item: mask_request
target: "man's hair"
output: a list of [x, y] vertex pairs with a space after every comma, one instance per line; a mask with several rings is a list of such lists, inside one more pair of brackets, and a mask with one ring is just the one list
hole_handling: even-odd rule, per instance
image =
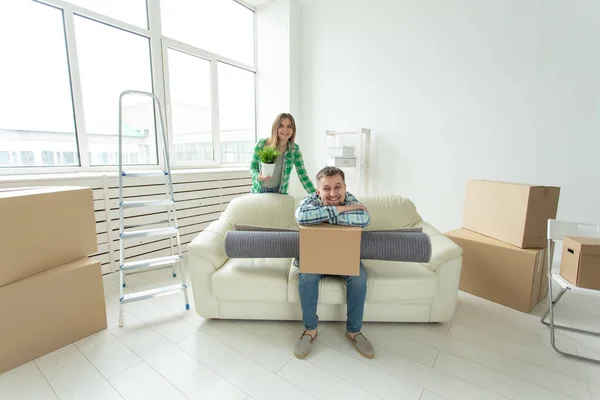
[[345, 182], [345, 176], [343, 171], [337, 167], [327, 166], [322, 169], [317, 173], [316, 178], [317, 182], [323, 177], [331, 177], [336, 175], [340, 175], [341, 176], [343, 181]]

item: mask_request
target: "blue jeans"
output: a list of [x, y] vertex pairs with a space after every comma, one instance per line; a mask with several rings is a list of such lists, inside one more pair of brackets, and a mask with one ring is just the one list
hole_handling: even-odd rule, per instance
[[[346, 330], [350, 333], [356, 333], [360, 332], [362, 325], [364, 306], [367, 288], [367, 275], [365, 269], [361, 261], [359, 276], [336, 276], [346, 282], [347, 321], [346, 324]], [[318, 322], [317, 309], [319, 289], [319, 283], [323, 275], [319, 274], [313, 274], [299, 273], [299, 293], [303, 318], [303, 323], [306, 330], [313, 330], [317, 328]]]
[[272, 188], [268, 188], [262, 187], [260, 193], [279, 193], [279, 187]]

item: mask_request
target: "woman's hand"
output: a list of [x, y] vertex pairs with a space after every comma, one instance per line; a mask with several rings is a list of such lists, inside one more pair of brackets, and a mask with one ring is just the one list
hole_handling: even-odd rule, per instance
[[266, 177], [262, 175], [262, 171], [261, 171], [257, 179], [261, 182], [263, 182], [267, 180], [271, 179], [271, 176], [266, 176]]

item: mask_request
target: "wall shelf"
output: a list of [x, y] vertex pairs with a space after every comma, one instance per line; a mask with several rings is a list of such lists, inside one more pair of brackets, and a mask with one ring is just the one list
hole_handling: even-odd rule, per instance
[[[326, 130], [326, 165], [332, 165], [336, 166], [352, 175], [356, 175], [357, 181], [357, 186], [350, 184], [349, 191], [358, 196], [369, 196], [369, 173], [370, 151], [370, 143], [371, 129], [359, 127], [354, 131], [342, 131]], [[355, 148], [353, 157], [348, 157], [345, 155], [334, 156], [327, 155], [330, 153], [329, 149], [334, 147], [338, 148], [351, 147]]]

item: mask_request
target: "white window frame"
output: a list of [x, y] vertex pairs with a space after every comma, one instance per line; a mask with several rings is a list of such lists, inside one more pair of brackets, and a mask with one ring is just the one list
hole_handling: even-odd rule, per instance
[[[178, 51], [206, 60], [210, 62], [211, 116], [212, 134], [212, 141], [215, 160], [198, 164], [179, 164], [172, 162], [171, 169], [187, 169], [198, 165], [214, 167], [224, 165], [228, 167], [244, 165], [246, 163], [232, 163], [222, 164], [221, 153], [219, 110], [218, 67], [218, 61], [253, 73], [255, 81], [255, 141], [257, 136], [256, 127], [256, 68], [204, 50], [180, 41], [163, 36], [162, 41], [163, 67], [165, 72], [164, 77], [164, 86], [167, 108], [168, 108], [167, 119], [168, 132], [172, 132], [172, 122], [170, 110], [171, 106], [169, 77], [168, 68], [168, 49]], [[173, 142], [171, 139], [169, 147], [170, 154], [174, 153]]]
[[[171, 121], [167, 109], [170, 105], [168, 94], [167, 48], [172, 48], [211, 61], [211, 112], [215, 161], [206, 163], [182, 164], [171, 163], [171, 169], [229, 168], [245, 166], [249, 163], [233, 163], [221, 164], [220, 134], [218, 112], [218, 91], [217, 60], [252, 72], [255, 78], [254, 92], [255, 100], [255, 142], [258, 137], [257, 127], [258, 119], [257, 40], [257, 22], [256, 9], [241, 0], [231, 0], [253, 11], [254, 35], [254, 67], [195, 47], [162, 35], [160, 8], [160, 0], [146, 0], [146, 8], [148, 25], [146, 29], [61, 0], [19, 0], [23, 1], [33, 1], [62, 10], [66, 42], [67, 60], [73, 106], [76, 140], [80, 166], [63, 166], [4, 167], [0, 168], [0, 175], [22, 175], [76, 173], [117, 172], [119, 166], [94, 166], [90, 165], [81, 81], [77, 51], [74, 24], [75, 15], [88, 18], [103, 24], [148, 38], [151, 63], [151, 84], [155, 95], [159, 98], [168, 134], [169, 153], [172, 154]], [[127, 166], [128, 170], [144, 170], [164, 167], [164, 156], [157, 145], [157, 165], [151, 164]], [[156, 125], [157, 141], [161, 140], [159, 136], [160, 127]], [[155, 121], [158, 125], [158, 115]]]

